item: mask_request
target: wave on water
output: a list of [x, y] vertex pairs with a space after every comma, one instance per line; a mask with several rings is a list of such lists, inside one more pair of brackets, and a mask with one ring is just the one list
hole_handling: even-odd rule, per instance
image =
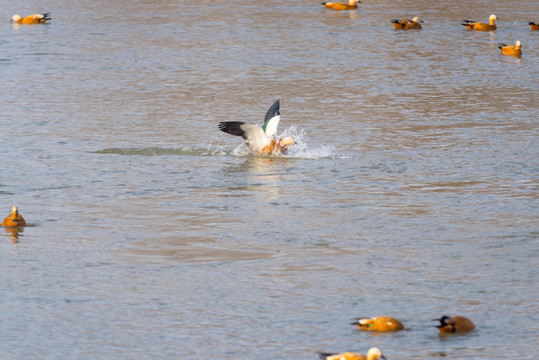
[[103, 154], [132, 155], [147, 156], [156, 156], [179, 155], [202, 156], [220, 156], [229, 154], [230, 152], [221, 147], [208, 146], [207, 148], [201, 147], [200, 148], [194, 147], [186, 147], [170, 148], [153, 147], [147, 148], [109, 148], [97, 151], [94, 153]]
[[171, 155], [204, 156], [221, 156], [230, 155], [238, 157], [245, 157], [254, 156], [308, 159], [339, 159], [350, 158], [351, 156], [342, 152], [337, 151], [333, 145], [323, 145], [315, 146], [311, 145], [304, 130], [298, 131], [295, 126], [291, 126], [278, 137], [291, 137], [295, 140], [295, 144], [291, 146], [285, 154], [277, 155], [259, 155], [253, 154], [252, 150], [243, 142], [238, 146], [232, 150], [223, 146], [218, 146], [210, 145], [198, 147], [192, 147], [186, 146], [175, 148], [163, 148], [159, 147], [141, 148], [111, 148], [95, 151], [95, 153], [102, 154], [132, 155], [145, 156], [164, 156]]

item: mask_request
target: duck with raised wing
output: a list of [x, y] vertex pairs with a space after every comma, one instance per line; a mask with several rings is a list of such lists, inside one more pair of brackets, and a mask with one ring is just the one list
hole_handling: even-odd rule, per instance
[[499, 45], [499, 50], [500, 48], [502, 54], [505, 55], [513, 56], [517, 57], [521, 57], [522, 53], [521, 47], [521, 43], [518, 39], [515, 44], [516, 45], [509, 45], [501, 43]]
[[2, 223], [2, 227], [14, 227], [25, 226], [27, 225], [25, 219], [19, 213], [17, 206], [13, 206], [11, 210], [11, 213], [4, 219]]
[[397, 20], [399, 19], [394, 19], [391, 21], [396, 29], [401, 29], [405, 30], [414, 29], [421, 29], [423, 25], [419, 24], [424, 22], [418, 18], [420, 17], [415, 17], [411, 20], [409, 19]]
[[387, 359], [382, 353], [380, 349], [374, 347], [368, 350], [367, 356], [358, 353], [350, 352], [338, 353], [340, 354], [321, 353], [319, 354], [321, 359], [326, 360], [370, 360]]
[[229, 134], [243, 137], [247, 145], [256, 153], [270, 155], [277, 155], [286, 151], [289, 147], [295, 143], [294, 139], [290, 137], [280, 138], [276, 136], [277, 129], [280, 121], [280, 100], [277, 100], [268, 110], [266, 114], [264, 124], [261, 126], [238, 121], [226, 122], [220, 122], [218, 128], [222, 131]]
[[356, 321], [351, 324], [355, 325], [360, 331], [397, 331], [405, 329], [403, 325], [399, 320], [389, 316], [378, 316], [380, 317], [364, 318], [360, 318]]
[[444, 316], [439, 319], [435, 319], [434, 321], [438, 321], [441, 323], [437, 327], [441, 333], [445, 334], [458, 333], [464, 333], [469, 332], [475, 329], [475, 326], [472, 321], [465, 317], [461, 316]]
[[497, 19], [496, 15], [492, 14], [489, 18], [489, 24], [474, 21], [470, 20], [462, 20], [465, 22], [460, 24], [464, 26], [470, 30], [487, 31], [496, 30], [497, 28], [495, 22], [496, 18]]
[[324, 2], [320, 4], [324, 5], [327, 9], [328, 8], [339, 11], [346, 10], [352, 10], [357, 8], [357, 4], [362, 2], [358, 0], [348, 0], [348, 4], [344, 3], [332, 2]]
[[49, 20], [51, 20], [50, 13], [45, 13], [43, 14], [34, 14], [23, 17], [19, 15], [13, 15], [11, 21], [15, 23], [24, 24], [33, 24], [44, 23]]

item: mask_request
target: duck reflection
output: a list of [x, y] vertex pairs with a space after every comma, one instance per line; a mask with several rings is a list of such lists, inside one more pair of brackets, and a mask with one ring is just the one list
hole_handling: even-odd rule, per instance
[[24, 227], [6, 227], [4, 228], [7, 235], [8, 236], [11, 238], [12, 243], [18, 243], [19, 241], [19, 235], [23, 233], [24, 229]]

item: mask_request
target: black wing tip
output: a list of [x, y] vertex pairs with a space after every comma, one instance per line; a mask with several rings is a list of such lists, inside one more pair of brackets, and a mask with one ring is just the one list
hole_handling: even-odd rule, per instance
[[278, 98], [270, 107], [267, 112], [264, 119], [264, 123], [265, 123], [274, 117], [280, 115], [280, 98]]
[[237, 136], [244, 136], [245, 132], [241, 127], [244, 123], [245, 122], [240, 122], [234, 121], [232, 122], [220, 122], [218, 125], [219, 130], [220, 130], [226, 133]]

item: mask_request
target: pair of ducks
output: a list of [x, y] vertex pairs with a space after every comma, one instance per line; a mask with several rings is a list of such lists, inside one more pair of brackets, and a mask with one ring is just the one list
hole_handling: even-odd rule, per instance
[[[355, 325], [359, 330], [366, 331], [377, 331], [381, 332], [388, 331], [399, 331], [404, 329], [404, 325], [398, 320], [389, 316], [378, 316], [380, 317], [365, 318], [361, 318], [351, 324]], [[465, 317], [461, 316], [444, 316], [439, 319], [433, 320], [441, 322], [437, 327], [441, 333], [447, 334], [454, 333], [465, 333], [474, 330], [475, 326], [472, 321]]]
[[[465, 21], [461, 24], [470, 30], [487, 31], [496, 30], [496, 26], [495, 21], [497, 16], [493, 14], [489, 18], [489, 24], [484, 23], [471, 20], [462, 20]], [[422, 29], [420, 22], [424, 22], [417, 17], [415, 17], [411, 20], [408, 19], [400, 20], [393, 19], [392, 22], [396, 29], [402, 29], [406, 30], [411, 29]]]
[[[400, 321], [392, 317], [386, 316], [379, 316], [381, 317], [362, 318], [352, 323], [360, 330], [365, 331], [378, 331], [382, 332], [403, 330], [404, 326]], [[442, 318], [434, 320], [441, 322], [437, 327], [441, 333], [445, 334], [464, 333], [474, 330], [475, 326], [472, 321], [465, 317], [461, 316], [443, 316]], [[378, 348], [372, 347], [368, 352], [366, 356], [358, 353], [351, 352], [347, 352], [336, 354], [324, 353], [320, 353], [320, 358], [326, 360], [371, 360], [386, 359], [382, 352]]]
[[[489, 18], [489, 24], [474, 21], [470, 20], [466, 20], [461, 24], [470, 30], [485, 31], [492, 31], [497, 29], [495, 22], [497, 18], [495, 14], [491, 14]], [[520, 57], [522, 54], [521, 43], [518, 39], [514, 45], [510, 45], [499, 43], [499, 48], [502, 54], [511, 56]]]

